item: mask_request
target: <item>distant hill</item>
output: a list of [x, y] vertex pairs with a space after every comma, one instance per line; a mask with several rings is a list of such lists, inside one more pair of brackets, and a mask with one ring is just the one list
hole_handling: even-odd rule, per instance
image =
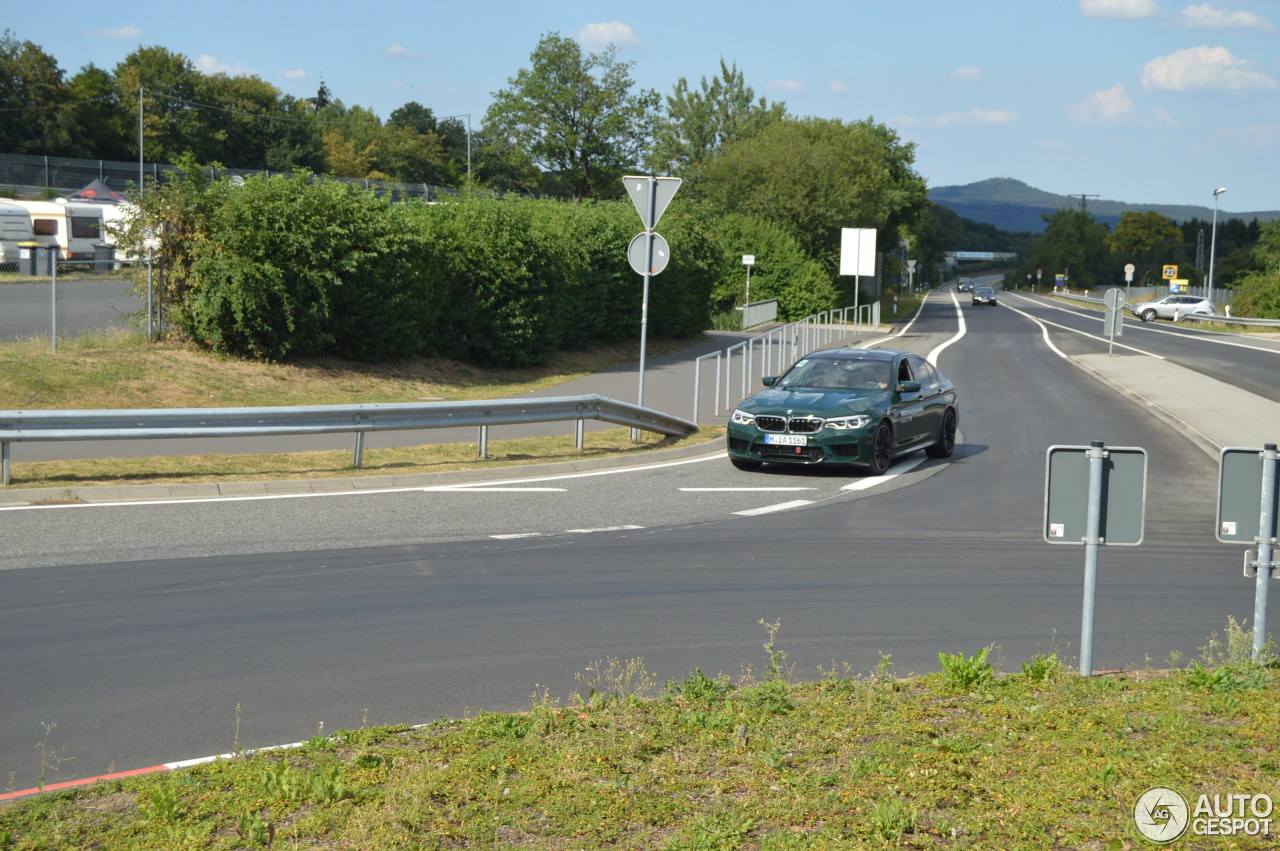
[[[952, 210], [962, 217], [1014, 232], [1043, 232], [1045, 225], [1042, 215], [1050, 215], [1064, 207], [1079, 209], [1080, 198], [1049, 193], [1012, 178], [993, 178], [965, 185], [933, 187], [929, 191], [930, 200]], [[1114, 228], [1125, 211], [1155, 211], [1179, 223], [1194, 219], [1209, 220], [1214, 212], [1207, 206], [1129, 203], [1088, 197], [1087, 210], [1092, 216]], [[1260, 212], [1224, 214], [1229, 218], [1240, 218], [1246, 221], [1256, 218], [1261, 221], [1280, 220], [1280, 210]], [[1223, 219], [1224, 213], [1220, 208], [1218, 217]]]

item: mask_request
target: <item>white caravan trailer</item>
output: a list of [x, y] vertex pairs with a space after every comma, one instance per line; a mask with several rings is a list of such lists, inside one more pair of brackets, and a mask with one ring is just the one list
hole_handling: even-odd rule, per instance
[[19, 258], [19, 243], [32, 241], [34, 237], [31, 217], [27, 209], [16, 202], [0, 199], [0, 266], [17, 265]]
[[34, 240], [44, 246], [56, 246], [61, 260], [94, 260], [95, 246], [103, 244], [103, 214], [101, 205], [81, 202], [63, 202], [18, 200], [9, 202], [19, 204], [30, 213]]

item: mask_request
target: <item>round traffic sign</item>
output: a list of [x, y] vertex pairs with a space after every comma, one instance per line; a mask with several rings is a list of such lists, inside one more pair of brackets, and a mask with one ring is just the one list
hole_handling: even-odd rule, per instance
[[632, 269], [638, 274], [643, 275], [647, 272], [651, 275], [656, 275], [665, 269], [670, 259], [670, 250], [667, 241], [658, 233], [652, 232], [653, 243], [652, 266], [646, 270], [647, 239], [651, 232], [642, 232], [634, 237], [627, 250], [628, 260]]

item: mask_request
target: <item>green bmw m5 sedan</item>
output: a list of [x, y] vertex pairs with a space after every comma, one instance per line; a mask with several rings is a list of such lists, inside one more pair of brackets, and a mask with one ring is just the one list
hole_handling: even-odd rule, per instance
[[784, 375], [763, 377], [767, 389], [742, 401], [732, 414], [728, 426], [728, 452], [731, 462], [740, 469], [754, 469], [763, 463], [843, 465], [861, 466], [877, 476], [886, 472], [894, 460], [923, 449], [933, 458], [947, 458], [954, 452], [958, 422], [958, 395], [951, 381], [918, 354], [896, 350], [843, 348], [813, 352], [797, 361]]

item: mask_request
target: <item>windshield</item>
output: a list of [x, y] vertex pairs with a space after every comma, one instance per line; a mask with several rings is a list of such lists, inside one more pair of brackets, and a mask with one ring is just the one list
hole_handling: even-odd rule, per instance
[[798, 362], [777, 382], [779, 387], [803, 387], [838, 390], [883, 390], [890, 386], [892, 375], [892, 366], [890, 361], [870, 360], [851, 358], [808, 358]]

